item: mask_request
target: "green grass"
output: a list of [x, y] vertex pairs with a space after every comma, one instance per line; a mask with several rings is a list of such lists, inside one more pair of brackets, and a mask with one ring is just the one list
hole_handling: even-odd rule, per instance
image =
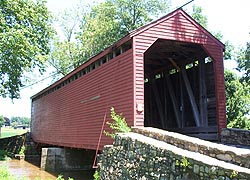
[[28, 180], [27, 178], [23, 177], [16, 177], [12, 175], [8, 168], [4, 166], [0, 166], [0, 180]]
[[4, 166], [0, 166], [0, 179], [3, 180], [15, 180], [14, 176], [10, 174], [9, 170], [5, 167]]
[[27, 129], [19, 129], [9, 128], [3, 127], [2, 126], [1, 131], [0, 139], [14, 136], [23, 134], [27, 132]]

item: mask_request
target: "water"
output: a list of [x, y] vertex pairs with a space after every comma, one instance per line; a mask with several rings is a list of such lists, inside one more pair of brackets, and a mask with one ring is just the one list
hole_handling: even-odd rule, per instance
[[0, 166], [3, 166], [1, 165], [8, 167], [10, 173], [16, 177], [25, 177], [31, 180], [36, 180], [34, 179], [43, 180], [56, 180], [59, 174], [62, 174], [65, 179], [69, 179], [67, 178], [70, 177], [74, 178], [74, 180], [93, 180], [93, 172], [92, 170], [88, 171], [78, 171], [68, 172], [54, 173], [50, 173], [45, 171], [41, 171], [39, 167], [32, 164], [26, 161], [21, 160], [17, 160], [13, 159], [14, 160], [4, 161], [0, 161]]

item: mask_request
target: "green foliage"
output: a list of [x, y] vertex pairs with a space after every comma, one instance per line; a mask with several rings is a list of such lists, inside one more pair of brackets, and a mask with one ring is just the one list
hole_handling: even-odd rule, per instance
[[[54, 40], [50, 63], [56, 69], [59, 74], [64, 75], [80, 65], [94, 55], [100, 52], [118, 40], [126, 35], [131, 31], [149, 22], [163, 14], [166, 14], [170, 0], [150, 0], [146, 1], [142, 0], [104, 0], [91, 6], [87, 5], [80, 7], [87, 7], [80, 10], [84, 13], [77, 13], [77, 16], [71, 16], [76, 12], [68, 13], [72, 10], [63, 13], [61, 18], [58, 20], [59, 24], [63, 24], [62, 28], [66, 38], [65, 41]], [[80, 17], [80, 21], [81, 23], [78, 29], [78, 23], [67, 24], [72, 18], [75, 23], [75, 17]]]
[[84, 24], [81, 25], [81, 31], [79, 34], [78, 38], [81, 44], [82, 48], [82, 53], [81, 53], [83, 57], [82, 61], [84, 61], [91, 57], [93, 55], [101, 51], [112, 44], [113, 43], [121, 37], [124, 35], [119, 32], [120, 30], [119, 23], [116, 19], [116, 11], [115, 7], [111, 2], [107, 2], [105, 1], [92, 7], [91, 12], [87, 14], [84, 18]]
[[107, 47], [111, 45], [116, 41], [126, 35], [131, 31], [151, 21], [152, 21], [152, 17], [156, 17], [165, 12], [167, 8], [168, 0], [161, 0], [157, 1], [153, 0], [146, 1], [140, 0], [107, 0], [96, 5], [92, 7], [91, 11], [85, 16], [84, 20], [85, 20], [81, 27], [81, 32], [78, 37], [82, 45], [83, 50], [82, 54], [85, 60], [97, 53], [103, 50]]
[[225, 50], [224, 55], [223, 55], [225, 60], [233, 59], [234, 58], [234, 54], [235, 48], [232, 43], [227, 40], [227, 41], [224, 42], [225, 46]]
[[12, 126], [21, 125], [25, 125], [30, 126], [30, 123], [31, 119], [26, 117], [12, 117], [10, 121], [11, 121]]
[[250, 120], [247, 118], [249, 113], [250, 105], [250, 85], [244, 82], [240, 82], [240, 79], [232, 72], [228, 70], [225, 70], [225, 78], [226, 96], [227, 100], [226, 105], [226, 112], [228, 124], [228, 127], [250, 129]]
[[241, 49], [237, 54], [237, 56], [238, 70], [243, 73], [243, 76], [240, 78], [231, 72], [231, 73], [226, 71], [225, 74], [226, 87], [227, 107], [227, 113], [228, 127], [237, 128], [250, 129], [250, 117], [249, 119], [250, 111], [250, 83], [249, 85], [250, 79], [250, 43], [247, 43], [245, 49]]
[[8, 155], [7, 157], [7, 152], [3, 150], [0, 150], [0, 161], [4, 161], [9, 160]]
[[0, 180], [27, 180], [27, 178], [25, 177], [17, 177], [13, 176], [7, 167], [3, 165], [1, 165], [0, 168]]
[[[58, 175], [57, 179], [55, 180], [65, 180], [63, 177], [63, 175]], [[75, 180], [73, 178], [69, 177], [68, 176], [68, 180]]]
[[238, 118], [234, 120], [229, 123], [228, 123], [227, 127], [230, 128], [236, 128], [250, 130], [250, 121], [249, 119], [245, 117], [240, 117], [242, 118]]
[[49, 13], [47, 9], [45, 0], [1, 0], [0, 7], [0, 77], [1, 81], [0, 86], [0, 96], [4, 97], [17, 98], [19, 97], [19, 91], [23, 84], [24, 79], [23, 76], [24, 72], [31, 72], [37, 66], [39, 69], [41, 73], [44, 69], [44, 62], [47, 60], [49, 51], [49, 41], [53, 33]]
[[4, 116], [1, 115], [0, 118], [0, 128], [5, 124], [5, 120]]
[[64, 180], [63, 175], [58, 175], [57, 179], [55, 180]]
[[230, 176], [230, 178], [236, 178], [238, 174], [238, 172], [234, 170], [234, 172], [233, 170]]
[[19, 153], [19, 155], [25, 155], [25, 153], [26, 147], [23, 145], [20, 150]]
[[65, 41], [60, 41], [57, 39], [55, 39], [53, 43], [54, 47], [52, 50], [49, 63], [56, 69], [57, 73], [61, 75], [61, 76], [65, 76], [67, 73], [71, 71], [79, 65], [78, 62], [80, 61], [80, 57], [79, 52], [80, 54], [79, 44], [75, 43], [77, 42]]
[[[190, 13], [193, 18], [201, 25], [205, 28], [207, 29], [208, 19], [207, 21], [207, 16], [203, 14], [203, 10], [202, 7], [194, 5], [191, 13]], [[234, 53], [234, 49], [235, 49], [233, 45], [227, 40], [224, 42], [225, 46], [224, 59], [232, 59]], [[223, 41], [223, 34], [220, 32], [212, 32], [212, 33], [218, 40]]]
[[239, 71], [244, 73], [242, 80], [248, 83], [250, 82], [250, 43], [249, 41], [246, 45], [246, 47], [241, 49], [239, 53], [238, 54], [238, 58], [237, 60], [238, 64], [238, 68], [237, 68]]
[[12, 176], [8, 169], [6, 168], [8, 167], [0, 166], [0, 179], [3, 180], [15, 180], [14, 176]]
[[[225, 60], [229, 60], [234, 58], [235, 47], [232, 45], [232, 43], [227, 40], [227, 41], [224, 42], [225, 48], [225, 49], [224, 56], [223, 54]], [[223, 39], [223, 34], [220, 32], [216, 32], [212, 34], [219, 40], [222, 41]]]
[[176, 160], [176, 165], [184, 168], [184, 169], [190, 165], [190, 164], [186, 157], [181, 157], [183, 158], [179, 161], [180, 160]]
[[193, 6], [193, 7], [191, 15], [197, 22], [205, 28], [207, 28], [208, 20], [207, 21], [207, 16], [203, 15], [203, 11], [202, 7], [194, 5]]
[[100, 176], [98, 170], [96, 170], [93, 176], [95, 180], [100, 180]]
[[106, 2], [109, 2], [113, 4], [115, 8], [115, 18], [118, 22], [121, 35], [125, 35], [129, 32], [149, 22], [163, 14], [167, 13], [170, 2], [169, 0], [147, 0], [149, 1], [141, 0], [109, 0]]
[[[59, 25], [60, 29], [60, 30], [63, 34], [63, 37], [55, 37], [52, 42], [53, 46], [51, 50], [50, 58], [49, 63], [51, 65], [55, 68], [57, 72], [60, 76], [57, 75], [57, 79], [58, 78], [65, 75], [74, 69], [79, 66], [79, 62], [81, 61], [82, 57], [80, 50], [81, 50], [81, 44], [80, 42], [76, 40], [76, 34], [79, 30], [80, 22], [81, 22], [81, 18], [84, 18], [89, 6], [88, 5], [84, 3], [85, 4], [78, 4], [77, 7], [73, 7], [64, 11], [55, 19], [55, 23]], [[85, 7], [86, 8], [81, 8], [81, 7]]]
[[114, 107], [112, 107], [111, 110], [111, 115], [110, 113], [111, 119], [114, 121], [112, 122], [108, 122], [106, 123], [110, 126], [109, 127], [114, 131], [110, 133], [111, 132], [104, 131], [104, 134], [111, 137], [112, 138], [114, 138], [116, 133], [123, 133], [130, 132], [131, 130], [130, 126], [129, 128], [128, 126], [125, 119], [122, 115], [123, 114], [116, 114], [115, 109], [114, 111]]

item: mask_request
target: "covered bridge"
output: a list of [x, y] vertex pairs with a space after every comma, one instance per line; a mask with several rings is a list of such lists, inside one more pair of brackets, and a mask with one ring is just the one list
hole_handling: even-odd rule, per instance
[[[135, 30], [106, 49], [90, 59], [79, 67], [61, 79], [32, 97], [32, 125], [31, 129], [32, 137], [38, 143], [57, 145], [59, 146], [92, 149], [96, 149], [102, 125], [104, 120], [109, 120], [110, 107], [114, 106], [117, 112], [122, 112], [130, 126], [150, 126], [191, 135], [210, 140], [218, 140], [220, 129], [226, 127], [225, 95], [224, 78], [223, 57], [224, 45], [180, 8], [153, 22]], [[113, 142], [108, 137], [102, 136], [101, 146]], [[106, 124], [105, 129], [109, 130]]]

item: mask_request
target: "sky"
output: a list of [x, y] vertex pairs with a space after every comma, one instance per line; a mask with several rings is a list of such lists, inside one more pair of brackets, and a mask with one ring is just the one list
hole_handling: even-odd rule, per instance
[[[250, 13], [249, 9], [250, 5], [250, 0], [240, 0], [236, 1], [230, 0], [194, 0], [192, 3], [186, 6], [187, 10], [191, 10], [193, 4], [203, 7], [203, 14], [207, 16], [208, 20], [208, 29], [214, 32], [220, 31], [223, 35], [225, 40], [229, 40], [233, 45], [237, 47], [242, 46], [243, 48], [246, 42], [250, 42], [250, 34], [249, 36], [250, 28]], [[47, 80], [35, 85], [25, 89], [21, 90], [21, 99], [16, 100], [6, 99], [0, 98], [0, 114], [9, 118], [16, 116], [30, 117], [31, 109], [31, 104], [30, 97], [37, 93], [49, 85], [52, 81], [48, 78]], [[48, 0], [47, 6], [52, 13], [56, 15], [65, 9], [74, 6], [78, 3], [78, 0]], [[190, 0], [172, 0], [172, 10], [183, 5]], [[233, 61], [224, 61], [225, 67], [231, 69], [236, 68], [236, 63]], [[37, 81], [47, 76], [45, 75], [41, 76], [37, 75], [32, 79], [37, 79], [33, 81]]]

